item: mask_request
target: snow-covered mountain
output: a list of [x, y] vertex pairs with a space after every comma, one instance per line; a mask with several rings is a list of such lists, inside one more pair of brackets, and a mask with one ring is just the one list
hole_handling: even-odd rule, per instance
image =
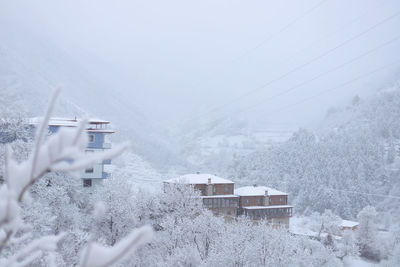
[[146, 116], [139, 111], [117, 88], [113, 89], [113, 85], [108, 83], [111, 79], [106, 79], [99, 74], [114, 75], [112, 68], [107, 70], [107, 65], [88, 55], [82, 60], [72, 56], [66, 51], [52, 42], [50, 38], [43, 35], [33, 33], [15, 24], [9, 25], [2, 23], [0, 28], [0, 84], [2, 112], [13, 110], [20, 112], [27, 116], [41, 116], [46, 108], [52, 92], [55, 87], [61, 87], [62, 91], [54, 115], [62, 117], [93, 116], [111, 121], [117, 132], [114, 136], [114, 141], [130, 140], [134, 151], [146, 159], [158, 164], [174, 161], [177, 157], [171, 156], [173, 149], [164, 131], [150, 124]]
[[383, 215], [389, 213], [396, 218], [400, 218], [399, 202], [400, 190], [400, 145], [400, 86], [396, 84], [388, 89], [378, 91], [375, 95], [362, 99], [355, 97], [347, 107], [330, 111], [327, 115], [326, 119], [314, 133], [303, 129], [296, 132], [288, 141], [236, 158], [229, 169], [229, 177], [239, 183], [246, 184], [250, 183], [265, 184], [289, 192], [291, 201], [296, 207], [297, 212], [307, 212], [311, 210], [323, 211], [325, 209], [330, 209], [346, 218], [353, 218], [365, 205], [372, 205], [378, 208]]

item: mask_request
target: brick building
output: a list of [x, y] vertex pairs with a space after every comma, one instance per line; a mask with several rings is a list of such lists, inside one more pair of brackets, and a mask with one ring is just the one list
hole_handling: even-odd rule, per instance
[[203, 174], [197, 173], [195, 174], [189, 174], [185, 175], [175, 178], [164, 181], [164, 187], [170, 184], [185, 184], [191, 186], [196, 190], [200, 192], [204, 206], [210, 209], [214, 214], [219, 215], [224, 215], [236, 217], [237, 216], [238, 204], [239, 197], [234, 194], [234, 182], [214, 175], [208, 174]]
[[248, 186], [234, 189], [234, 182], [214, 175], [196, 173], [198, 174], [189, 174], [168, 180], [164, 181], [164, 188], [172, 184], [184, 184], [192, 187], [200, 192], [204, 206], [212, 210], [214, 214], [226, 216], [231, 218], [243, 215], [255, 221], [263, 219], [268, 221], [274, 226], [280, 226], [289, 227], [289, 220], [293, 213], [293, 206], [288, 205], [288, 194], [269, 187], [261, 186]]
[[247, 186], [236, 189], [234, 192], [239, 198], [239, 204], [238, 215], [243, 215], [248, 217], [253, 220], [262, 220], [260, 219], [268, 220], [272, 225], [277, 226], [281, 225], [287, 227], [289, 226], [289, 219], [292, 215], [293, 211], [293, 206], [288, 205], [288, 194], [269, 187], [253, 185], [255, 186]]

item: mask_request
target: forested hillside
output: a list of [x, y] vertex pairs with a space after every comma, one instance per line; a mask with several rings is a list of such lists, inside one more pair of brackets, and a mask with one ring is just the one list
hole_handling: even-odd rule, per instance
[[253, 183], [270, 185], [289, 192], [292, 204], [295, 205], [297, 213], [312, 211], [322, 211], [328, 208], [345, 218], [354, 219], [357, 213], [367, 205], [376, 206], [381, 213], [389, 212], [398, 219], [400, 199], [392, 196], [400, 196], [400, 177], [398, 161], [399, 150], [398, 143], [400, 136], [400, 87], [397, 85], [387, 90], [380, 91], [375, 95], [366, 99], [354, 98], [351, 104], [342, 110], [330, 110], [324, 123], [316, 133], [303, 129], [298, 130], [287, 142], [269, 147], [246, 156], [236, 158], [229, 169], [230, 178], [243, 184]]

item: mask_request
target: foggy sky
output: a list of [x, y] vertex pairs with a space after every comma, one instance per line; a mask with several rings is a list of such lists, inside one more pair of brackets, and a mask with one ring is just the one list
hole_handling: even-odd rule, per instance
[[[0, 22], [20, 26], [63, 50], [105, 84], [111, 94], [128, 108], [135, 106], [155, 124], [172, 124], [189, 119], [205, 120], [228, 115], [249, 118], [256, 123], [291, 124], [298, 126], [309, 126], [321, 119], [329, 107], [344, 105], [354, 94], [367, 95], [373, 90], [393, 81], [399, 69], [399, 64], [317, 97], [320, 91], [327, 90], [386, 64], [400, 59], [400, 40], [396, 40], [348, 65], [283, 94], [287, 90], [385, 43], [400, 35], [400, 16], [391, 17], [400, 11], [400, 2], [396, 0], [383, 1], [371, 0], [338, 1], [334, 0], [280, 1], [213, 1], [209, 0], [197, 1], [98, 1], [0, 1]], [[355, 39], [306, 66], [275, 82], [270, 82], [351, 38]], [[310, 96], [310, 101], [293, 105]], [[367, 33], [354, 37], [372, 27]], [[97, 101], [94, 93], [91, 101]], [[263, 84], [270, 84], [261, 89]], [[96, 88], [87, 89], [95, 92]]]

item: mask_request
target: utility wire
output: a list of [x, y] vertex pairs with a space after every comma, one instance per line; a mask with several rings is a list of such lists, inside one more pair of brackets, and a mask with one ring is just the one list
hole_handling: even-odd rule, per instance
[[275, 32], [274, 32], [262, 40], [254, 46], [245, 52], [240, 55], [235, 59], [234, 60], [236, 61], [243, 57], [247, 56], [256, 50], [264, 45], [268, 42], [288, 29], [297, 22], [299, 21], [306, 16], [326, 2], [329, 0], [322, 0], [310, 8], [308, 9], [303, 13], [296, 17], [292, 20], [290, 21], [281, 28]]
[[383, 43], [347, 61], [317, 75], [300, 83], [285, 90], [269, 97], [253, 105], [246, 108], [240, 109], [234, 112], [229, 113], [226, 115], [220, 117], [219, 119], [222, 119], [234, 114], [240, 113], [254, 108], [269, 101], [286, 94], [314, 81], [326, 75], [336, 71], [367, 56], [388, 45], [391, 44], [400, 39], [400, 34], [390, 40]]
[[329, 188], [333, 190], [347, 193], [356, 194], [362, 195], [375, 196], [386, 198], [388, 198], [399, 199], [400, 201], [400, 196], [386, 195], [381, 194], [367, 193], [354, 191], [348, 190], [335, 189], [331, 188]]
[[[360, 75], [343, 83], [342, 83], [337, 86], [318, 92], [318, 93], [308, 97], [302, 99], [292, 104], [274, 110], [267, 113], [273, 113], [283, 111], [291, 108], [297, 105], [301, 104], [324, 94], [338, 89], [346, 86], [357, 81], [381, 71], [385, 69], [389, 68], [398, 64], [400, 64], [400, 59], [397, 60], [390, 63], [380, 67], [373, 70]], [[264, 114], [266, 113], [262, 113], [260, 114]]]
[[217, 111], [243, 99], [257, 92], [262, 90], [268, 86], [279, 81], [300, 70], [322, 58], [325, 57], [338, 49], [359, 38], [373, 30], [383, 24], [399, 16], [400, 15], [400, 10], [390, 16], [386, 17], [382, 20], [361, 32], [347, 39], [339, 44], [306, 62], [299, 65], [293, 68], [287, 72], [280, 76], [265, 83], [264, 84], [237, 97], [232, 100], [221, 105], [213, 108], [206, 112], [197, 116], [196, 116], [183, 121], [186, 122], [202, 117], [210, 113]]

